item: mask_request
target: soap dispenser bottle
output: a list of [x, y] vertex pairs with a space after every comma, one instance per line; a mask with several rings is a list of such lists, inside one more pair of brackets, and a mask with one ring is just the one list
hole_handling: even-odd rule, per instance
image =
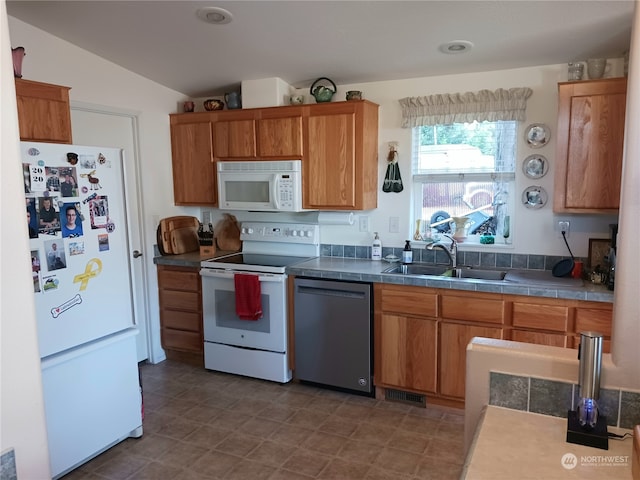
[[406, 241], [403, 252], [402, 253], [402, 262], [405, 264], [409, 264], [413, 262], [411, 245], [409, 240], [406, 240]]
[[375, 234], [374, 240], [372, 246], [372, 257], [371, 255], [372, 260], [381, 260], [382, 258], [382, 249], [381, 240], [379, 239], [378, 232], [374, 232]]

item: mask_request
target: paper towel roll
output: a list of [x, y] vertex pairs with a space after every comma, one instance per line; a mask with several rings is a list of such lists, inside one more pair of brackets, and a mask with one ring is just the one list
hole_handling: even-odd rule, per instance
[[354, 225], [354, 217], [353, 212], [318, 212], [318, 223], [321, 225]]

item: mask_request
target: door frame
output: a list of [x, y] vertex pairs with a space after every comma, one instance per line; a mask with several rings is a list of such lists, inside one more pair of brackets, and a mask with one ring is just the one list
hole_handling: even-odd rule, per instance
[[[138, 361], [148, 360], [152, 362], [158, 355], [153, 350], [152, 336], [150, 331], [149, 304], [149, 285], [146, 261], [147, 253], [144, 248], [147, 237], [144, 224], [144, 206], [142, 192], [139, 129], [139, 112], [115, 108], [107, 106], [83, 102], [71, 101], [72, 121], [73, 127], [73, 111], [77, 111], [125, 118], [131, 122], [133, 157], [128, 169], [125, 155], [124, 173], [125, 177], [125, 195], [127, 199], [135, 199], [135, 212], [129, 211], [131, 206], [127, 205], [128, 242], [131, 256], [134, 249], [144, 253], [137, 269], [135, 259], [130, 258], [132, 287], [133, 293], [138, 292], [142, 294], [142, 300], [132, 293], [133, 310], [135, 322], [140, 331], [139, 335], [143, 337], [137, 342], [138, 346], [143, 345], [146, 351], [142, 352], [138, 351]], [[136, 215], [139, 220], [135, 222], [131, 221], [130, 215]], [[130, 182], [136, 187], [132, 193], [128, 187]], [[139, 245], [135, 245], [131, 238], [138, 238]], [[122, 147], [115, 145], [102, 145], [109, 146]], [[142, 323], [145, 328], [139, 328]]]

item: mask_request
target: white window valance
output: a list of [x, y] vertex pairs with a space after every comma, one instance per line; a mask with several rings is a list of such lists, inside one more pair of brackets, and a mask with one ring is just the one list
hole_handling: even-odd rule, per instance
[[526, 101], [532, 94], [532, 88], [520, 87], [522, 88], [500, 89], [494, 91], [486, 90], [475, 92], [448, 94], [441, 94], [418, 97], [407, 97], [399, 100], [402, 110], [402, 128], [408, 128], [419, 126], [458, 123], [469, 123], [475, 121], [505, 121], [514, 120], [521, 121], [525, 120]]

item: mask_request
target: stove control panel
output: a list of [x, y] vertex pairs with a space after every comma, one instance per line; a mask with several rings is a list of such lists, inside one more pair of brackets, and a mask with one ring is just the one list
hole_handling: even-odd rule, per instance
[[319, 244], [319, 226], [314, 224], [273, 223], [261, 222], [242, 222], [240, 239], [244, 241], [257, 241], [287, 243], [296, 243], [316, 245]]

